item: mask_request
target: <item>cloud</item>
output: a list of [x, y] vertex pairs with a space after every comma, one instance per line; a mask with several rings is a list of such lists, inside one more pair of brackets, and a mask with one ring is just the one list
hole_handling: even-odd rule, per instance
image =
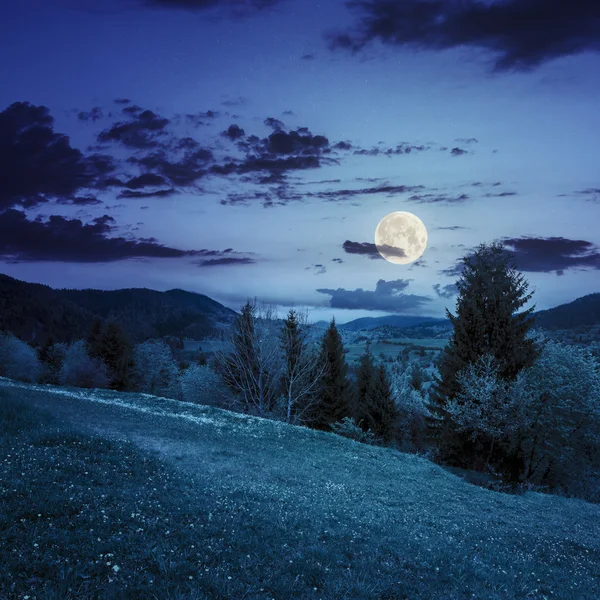
[[[590, 242], [582, 240], [573, 240], [560, 237], [539, 238], [529, 236], [518, 238], [505, 238], [501, 240], [504, 247], [504, 254], [519, 271], [526, 272], [537, 272], [562, 274], [569, 269], [593, 269], [600, 270], [600, 247]], [[464, 266], [462, 257], [450, 268], [440, 271], [440, 273], [452, 276], [461, 276]], [[472, 257], [475, 251], [470, 251], [465, 256]]]
[[326, 267], [322, 264], [313, 264], [313, 265], [306, 267], [305, 270], [310, 270], [311, 272], [312, 270], [315, 275], [321, 275], [326, 273], [327, 271]]
[[456, 147], [453, 147], [450, 153], [451, 153], [452, 156], [460, 156], [464, 155], [468, 153], [466, 150]]
[[108, 129], [101, 132], [98, 136], [98, 142], [118, 142], [129, 148], [138, 149], [145, 149], [150, 148], [156, 145], [157, 138], [165, 134], [165, 128], [170, 123], [169, 119], [164, 118], [149, 110], [144, 110], [141, 112], [136, 112], [131, 115], [131, 120], [126, 122], [118, 122]]
[[301, 60], [308, 61], [310, 61], [315, 60], [315, 56], [316, 55], [308, 53], [310, 54], [305, 54], [301, 56]]
[[418, 308], [424, 304], [433, 300], [429, 297], [401, 293], [408, 287], [410, 280], [399, 279], [394, 281], [379, 280], [374, 291], [365, 290], [361, 288], [353, 290], [346, 290], [342, 288], [334, 289], [323, 288], [315, 290], [319, 293], [331, 296], [330, 304], [331, 308], [373, 310], [396, 313], [400, 313]]
[[458, 294], [458, 289], [456, 284], [447, 284], [442, 287], [441, 284], [434, 284], [432, 287], [437, 295], [438, 296], [446, 299]]
[[519, 270], [527, 272], [555, 272], [578, 268], [588, 268], [600, 270], [600, 248], [591, 242], [580, 240], [573, 240], [560, 237], [540, 238], [528, 237], [520, 238], [506, 238], [501, 241], [514, 259]]
[[101, 205], [104, 203], [97, 198], [92, 196], [74, 196], [69, 198], [59, 198], [56, 200], [57, 204], [69, 204], [77, 206], [84, 206]]
[[47, 107], [33, 105], [27, 102], [15, 102], [0, 112], [0, 202], [0, 210], [17, 205], [28, 207], [45, 202], [50, 199], [61, 199], [72, 198], [81, 189], [96, 187], [101, 179], [116, 168], [111, 157], [97, 154], [85, 157], [80, 150], [71, 147], [68, 136], [54, 132], [54, 120]]
[[178, 193], [174, 188], [164, 189], [165, 190], [150, 191], [146, 192], [129, 190], [124, 190], [119, 193], [117, 197], [118, 199], [127, 198], [141, 198], [156, 197], [160, 198], [169, 197]]
[[126, 160], [131, 164], [135, 164], [146, 170], [150, 174], [157, 175], [173, 185], [187, 186], [193, 184], [199, 179], [205, 176], [207, 172], [208, 163], [212, 162], [214, 158], [211, 151], [207, 149], [201, 148], [199, 149], [185, 152], [183, 157], [179, 159], [172, 159], [168, 158], [167, 153], [164, 149], [160, 149], [145, 156], [141, 157], [133, 156]]
[[221, 135], [235, 141], [245, 136], [245, 130], [240, 127], [236, 124], [231, 124], [227, 130], [222, 132]]
[[356, 53], [376, 40], [386, 45], [433, 51], [462, 47], [488, 50], [492, 55], [494, 69], [498, 71], [526, 71], [531, 70], [555, 58], [600, 50], [600, 3], [588, 0], [505, 0], [501, 2], [486, 2], [475, 0], [452, 2], [445, 0], [364, 0], [345, 3], [357, 11], [359, 19], [355, 31], [331, 32], [328, 36], [331, 48], [342, 48]]
[[168, 184], [165, 178], [159, 175], [152, 173], [146, 173], [139, 176], [131, 178], [125, 185], [131, 189], [140, 189], [144, 187], [151, 186], [158, 186]]
[[340, 258], [334, 258], [333, 257], [332, 262], [337, 262], [335, 263], [342, 264], [344, 261]]
[[345, 252], [349, 254], [354, 254], [365, 255], [372, 259], [382, 259], [382, 258], [377, 249], [377, 247], [374, 243], [362, 242], [354, 242], [346, 239], [342, 246]]
[[131, 102], [131, 100], [127, 98], [118, 98], [113, 100], [113, 102], [116, 104], [127, 104]]
[[600, 203], [600, 188], [589, 188], [575, 192], [578, 196], [584, 196], [586, 200], [592, 202], [596, 203]]
[[247, 105], [249, 102], [247, 98], [240, 96], [236, 97], [238, 98], [228, 99], [227, 99], [221, 102], [221, 105], [229, 107], [240, 106]]
[[84, 121], [91, 121], [95, 122], [103, 117], [103, 113], [100, 107], [95, 107], [88, 111], [80, 111], [77, 116], [79, 120]]
[[253, 264], [256, 262], [254, 259], [247, 257], [223, 257], [221, 258], [211, 259], [199, 261], [194, 261], [194, 264], [201, 267], [221, 266], [230, 265], [238, 265]]
[[454, 141], [461, 143], [466, 144], [471, 144], [478, 143], [478, 141], [476, 138], [472, 137], [470, 138], [458, 138]]
[[[378, 156], [383, 155], [387, 156], [398, 155], [405, 155], [410, 154], [414, 151], [419, 152], [430, 150], [431, 146], [408, 144], [410, 143], [403, 142], [393, 147], [383, 148], [375, 147], [368, 149], [357, 149], [353, 151], [354, 155]], [[341, 142], [337, 144], [339, 149], [346, 149], [347, 142]]]
[[451, 231], [462, 230], [471, 229], [467, 227], [454, 225], [455, 226], [441, 226], [436, 228], [436, 229], [441, 230], [449, 230]]
[[84, 224], [80, 219], [71, 219], [60, 216], [52, 216], [46, 221], [39, 219], [29, 220], [23, 212], [13, 209], [8, 209], [0, 214], [0, 255], [6, 259], [17, 261], [50, 261], [91, 263], [96, 262], [111, 262], [136, 257], [180, 257], [197, 255], [196, 251], [185, 251], [168, 247], [158, 243], [154, 238], [128, 239], [121, 237], [110, 237], [116, 228], [114, 219], [107, 215], [94, 219], [90, 224]]
[[428, 194], [415, 194], [409, 197], [408, 200], [420, 203], [441, 203], [454, 204], [463, 202], [469, 199], [469, 195], [464, 193], [457, 196], [437, 195], [439, 194], [426, 193]]
[[283, 130], [285, 127], [284, 123], [280, 120], [272, 117], [269, 117], [264, 120], [264, 124], [269, 127], [276, 131]]
[[271, 8], [279, 4], [282, 0], [144, 0], [143, 5], [153, 8], [160, 9], [179, 9], [194, 12], [223, 9], [230, 15], [236, 17], [247, 17]]
[[415, 191], [415, 190], [424, 189], [424, 186], [388, 185], [379, 185], [375, 187], [352, 189], [347, 189], [318, 192], [311, 192], [306, 195], [312, 196], [327, 200], [334, 200], [340, 198], [347, 198], [364, 195], [385, 194], [392, 196], [398, 194], [402, 194]]

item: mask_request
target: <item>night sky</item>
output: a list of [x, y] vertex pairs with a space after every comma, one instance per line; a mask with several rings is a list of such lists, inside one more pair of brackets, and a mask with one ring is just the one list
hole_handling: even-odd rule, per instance
[[[16, 278], [57, 287], [111, 289], [129, 287], [180, 288], [205, 294], [237, 310], [248, 296], [278, 304], [282, 312], [291, 306], [311, 308], [311, 319], [348, 319], [392, 313], [443, 317], [446, 306], [453, 310], [460, 258], [484, 242], [502, 241], [529, 282], [538, 309], [545, 309], [600, 290], [600, 2], [579, 0], [364, 0], [19, 0], [0, 7], [0, 271]], [[378, 221], [392, 211], [412, 211], [426, 224], [430, 240], [422, 258], [408, 265], [391, 264], [378, 256], [373, 237]]]

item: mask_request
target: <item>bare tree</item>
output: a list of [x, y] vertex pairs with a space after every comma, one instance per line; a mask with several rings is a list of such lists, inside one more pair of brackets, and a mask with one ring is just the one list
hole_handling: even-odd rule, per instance
[[305, 423], [316, 400], [321, 377], [325, 374], [326, 364], [320, 360], [319, 350], [307, 341], [307, 335], [309, 327], [308, 321], [309, 315], [308, 311], [298, 311], [291, 309], [281, 328], [280, 336], [281, 346], [284, 356], [284, 366], [282, 376], [282, 391], [279, 402], [279, 410], [284, 412], [283, 416], [286, 422], [290, 423], [299, 424]]
[[276, 309], [272, 306], [262, 304], [258, 306], [255, 298], [254, 302], [247, 301], [235, 322], [232, 333], [223, 350], [217, 351], [215, 356], [218, 372], [235, 395], [232, 406], [240, 405], [244, 412], [250, 412], [265, 417], [274, 410], [282, 368], [282, 358], [277, 336]]

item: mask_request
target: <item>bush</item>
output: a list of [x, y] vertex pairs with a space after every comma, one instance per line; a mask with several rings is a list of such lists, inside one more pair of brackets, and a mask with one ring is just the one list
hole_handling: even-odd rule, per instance
[[37, 382], [41, 376], [42, 372], [42, 366], [38, 358], [36, 351], [27, 344], [10, 333], [6, 334], [2, 333], [0, 336], [0, 375], [10, 378], [26, 382]]
[[105, 364], [98, 359], [90, 357], [86, 348], [86, 344], [82, 339], [71, 344], [67, 349], [62, 366], [59, 372], [59, 381], [62, 385], [66, 385], [85, 388], [107, 388], [109, 381], [108, 372]]
[[372, 445], [376, 445], [378, 442], [374, 434], [369, 430], [365, 432], [356, 424], [352, 418], [348, 417], [344, 417], [340, 422], [330, 424], [331, 429], [338, 435], [363, 443]]
[[39, 357], [41, 361], [43, 369], [43, 373], [40, 380], [42, 383], [55, 384], [60, 384], [60, 371], [64, 362], [68, 349], [68, 345], [64, 343], [56, 343], [45, 346], [40, 350]]
[[180, 374], [180, 382], [182, 399], [187, 402], [210, 405], [219, 405], [221, 398], [226, 392], [224, 384], [220, 377], [207, 365], [192, 364]]
[[167, 344], [159, 340], [149, 340], [135, 346], [133, 355], [134, 359], [133, 377], [137, 390], [142, 392], [160, 396], [178, 399], [182, 396], [179, 384], [179, 371], [171, 349]]

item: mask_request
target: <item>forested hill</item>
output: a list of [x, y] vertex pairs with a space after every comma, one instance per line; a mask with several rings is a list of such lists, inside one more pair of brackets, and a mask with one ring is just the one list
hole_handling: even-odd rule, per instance
[[577, 299], [570, 303], [561, 305], [554, 308], [535, 313], [536, 326], [546, 329], [552, 330], [561, 329], [572, 329], [576, 327], [589, 327], [600, 325], [600, 293], [593, 293]]
[[235, 317], [235, 312], [206, 296], [176, 289], [165, 292], [136, 288], [110, 291], [90, 290], [56, 290], [44, 285], [27, 283], [0, 274], [0, 328], [14, 333], [20, 338], [31, 342], [42, 343], [50, 337], [56, 341], [68, 341], [87, 337], [93, 321], [97, 319], [114, 321], [119, 323], [133, 342], [166, 335], [188, 337], [198, 339], [216, 334]]

